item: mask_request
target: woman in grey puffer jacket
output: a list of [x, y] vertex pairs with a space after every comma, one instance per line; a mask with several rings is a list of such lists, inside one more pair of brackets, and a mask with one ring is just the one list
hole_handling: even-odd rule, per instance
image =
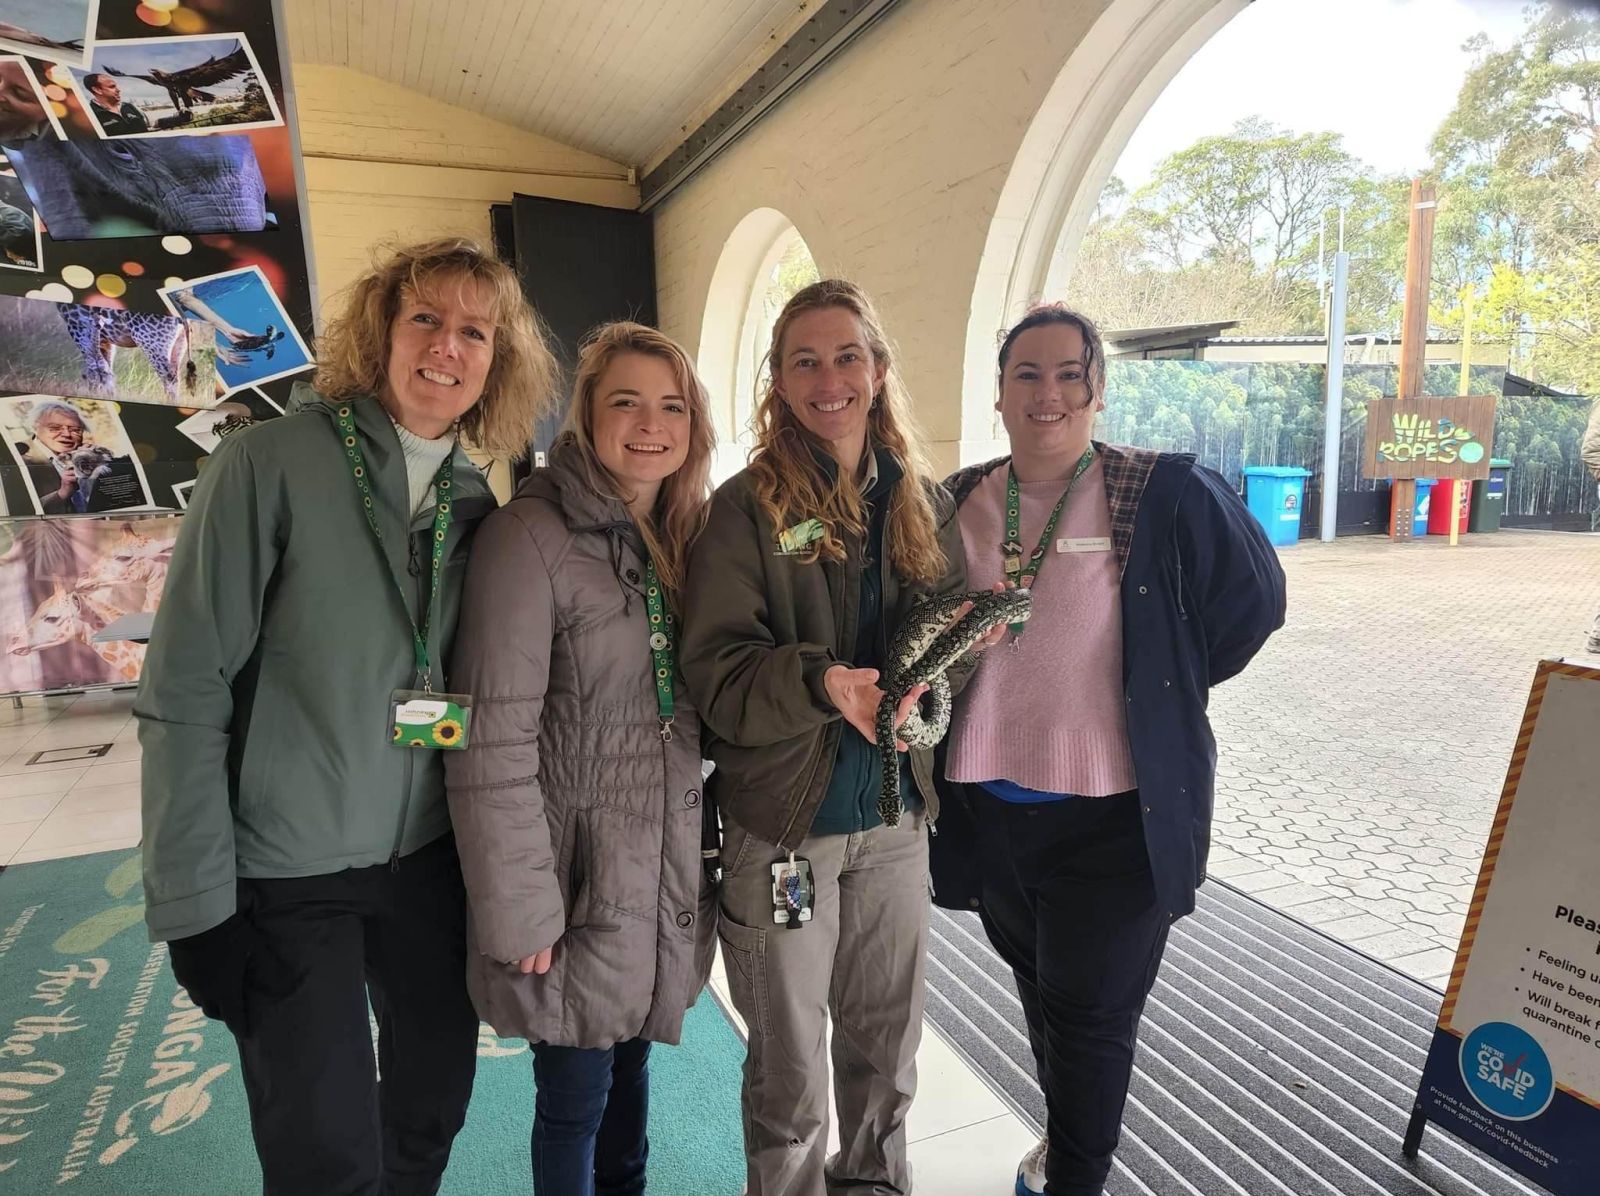
[[715, 892], [700, 863], [703, 817], [699, 721], [675, 675], [677, 607], [688, 549], [703, 524], [714, 435], [703, 386], [680, 346], [644, 325], [621, 323], [599, 329], [582, 349], [569, 416], [544, 468], [535, 470], [510, 503], [483, 523], [469, 567], [451, 677], [477, 700], [468, 748], [448, 760], [448, 798], [469, 897], [469, 988], [480, 1015], [502, 1035], [528, 1038], [532, 1046], [537, 1093], [532, 1148], [534, 1191], [556, 1196], [644, 1192], [649, 1044], [678, 1042], [684, 1014], [705, 984], [715, 940]]

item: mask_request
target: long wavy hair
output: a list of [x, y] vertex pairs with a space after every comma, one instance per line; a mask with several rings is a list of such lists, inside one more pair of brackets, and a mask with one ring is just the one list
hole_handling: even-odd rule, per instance
[[596, 449], [593, 436], [594, 406], [602, 377], [620, 356], [631, 353], [654, 357], [666, 362], [689, 409], [690, 423], [688, 450], [684, 464], [662, 482], [653, 511], [636, 522], [672, 609], [681, 615], [680, 601], [690, 548], [706, 523], [709, 511], [710, 471], [715, 445], [715, 431], [706, 389], [687, 353], [674, 340], [645, 325], [625, 321], [606, 324], [589, 333], [580, 351], [571, 402], [561, 434], [571, 437], [577, 447], [590, 485], [598, 492], [627, 503], [631, 497], [625, 485], [603, 465]]
[[804, 519], [818, 518], [825, 534], [810, 545], [802, 560], [844, 562], [847, 537], [859, 541], [866, 536], [866, 503], [853, 469], [839, 468], [831, 479], [815, 456], [827, 448], [803, 426], [781, 394], [779, 382], [785, 339], [794, 319], [807, 312], [833, 307], [849, 310], [860, 322], [875, 364], [884, 369], [884, 378], [868, 415], [868, 451], [880, 447], [890, 451], [904, 474], [894, 488], [885, 527], [885, 552], [901, 579], [935, 582], [949, 566], [938, 541], [937, 522], [930, 496], [935, 476], [911, 412], [911, 400], [898, 373], [886, 334], [868, 296], [854, 282], [828, 278], [802, 288], [786, 303], [776, 322], [764, 364], [763, 390], [752, 423], [755, 445], [750, 466], [754, 495], [776, 533]]
[[493, 358], [480, 400], [460, 417], [458, 432], [467, 443], [492, 455], [520, 460], [527, 455], [536, 423], [555, 409], [560, 375], [539, 320], [525, 298], [515, 272], [468, 238], [445, 238], [386, 249], [383, 257], [343, 292], [342, 306], [318, 339], [314, 387], [325, 399], [342, 400], [374, 395], [382, 389], [389, 360], [390, 329], [405, 293], [430, 297], [450, 286], [476, 280], [489, 292], [494, 325]]

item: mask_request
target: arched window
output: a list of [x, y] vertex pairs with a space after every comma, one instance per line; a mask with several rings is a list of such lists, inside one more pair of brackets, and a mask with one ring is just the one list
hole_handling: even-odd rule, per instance
[[697, 365], [712, 393], [719, 443], [712, 478], [719, 482], [744, 467], [752, 442], [750, 424], [764, 381], [761, 371], [775, 319], [791, 295], [820, 276], [807, 245], [792, 222], [774, 209], [763, 208], [749, 214], [730, 234], [713, 275]]

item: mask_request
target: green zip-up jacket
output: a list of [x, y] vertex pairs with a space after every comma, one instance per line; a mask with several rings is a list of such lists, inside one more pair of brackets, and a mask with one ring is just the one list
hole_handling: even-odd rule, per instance
[[[434, 509], [410, 519], [404, 455], [390, 418], [374, 398], [351, 402], [383, 530], [383, 550], [374, 540], [336, 427], [335, 406], [299, 386], [290, 415], [232, 434], [208, 458], [184, 520], [153, 629], [134, 709], [142, 748], [143, 851], [146, 918], [152, 940], [169, 940], [201, 933], [235, 912], [235, 879], [314, 876], [397, 860], [449, 831], [440, 752], [397, 748], [390, 743], [392, 692], [417, 685], [411, 627], [400, 598], [421, 627], [427, 597]], [[429, 646], [435, 690], [449, 688], [441, 666], [449, 657], [470, 541], [477, 524], [496, 504], [484, 479], [458, 446], [454, 451], [454, 508]]]

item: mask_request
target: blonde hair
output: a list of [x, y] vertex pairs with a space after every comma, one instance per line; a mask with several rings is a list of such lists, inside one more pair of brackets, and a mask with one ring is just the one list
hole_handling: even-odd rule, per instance
[[479, 401], [459, 418], [459, 433], [473, 446], [492, 455], [521, 459], [527, 455], [537, 421], [555, 408], [559, 371], [538, 319], [524, 297], [516, 273], [470, 239], [446, 238], [396, 247], [344, 291], [343, 307], [318, 338], [314, 388], [327, 399], [340, 400], [378, 394], [383, 386], [388, 364], [391, 326], [404, 294], [433, 295], [446, 282], [477, 281], [489, 291], [494, 325], [493, 360]]
[[582, 459], [590, 485], [599, 492], [626, 502], [631, 498], [622, 482], [605, 467], [596, 451], [593, 434], [594, 408], [600, 382], [611, 365], [624, 354], [639, 354], [664, 360], [672, 371], [679, 391], [688, 405], [690, 420], [688, 451], [683, 465], [663, 481], [652, 512], [637, 522], [652, 563], [674, 611], [681, 613], [680, 600], [690, 548], [708, 519], [711, 462], [716, 442], [707, 391], [682, 346], [653, 328], [621, 320], [593, 329], [581, 348], [574, 381], [572, 400], [561, 433], [573, 439]]
[[894, 488], [885, 528], [885, 553], [899, 575], [906, 580], [936, 581], [949, 566], [938, 540], [937, 523], [930, 497], [934, 476], [911, 412], [911, 400], [899, 376], [883, 328], [866, 294], [852, 282], [827, 278], [803, 288], [789, 299], [776, 321], [765, 363], [764, 389], [752, 422], [756, 444], [749, 470], [756, 499], [776, 533], [803, 519], [818, 518], [825, 531], [801, 559], [843, 562], [847, 556], [845, 535], [863, 540], [867, 529], [864, 497], [851, 469], [839, 468], [831, 480], [814, 455], [822, 444], [805, 429], [781, 394], [778, 383], [785, 337], [794, 319], [803, 313], [837, 306], [850, 312], [860, 321], [875, 364], [884, 369], [884, 379], [869, 411], [867, 452], [878, 446], [890, 451], [904, 475]]

